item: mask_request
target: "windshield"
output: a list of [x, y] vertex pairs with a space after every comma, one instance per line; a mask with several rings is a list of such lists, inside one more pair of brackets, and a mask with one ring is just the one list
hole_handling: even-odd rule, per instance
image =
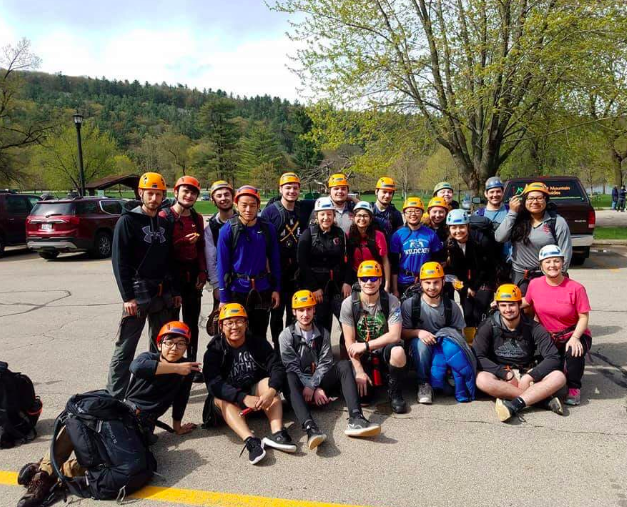
[[[562, 180], [553, 180], [544, 182], [549, 188], [551, 200], [556, 201], [586, 201], [587, 197], [583, 192], [576, 180], [568, 179]], [[529, 181], [518, 181], [508, 186], [507, 193], [505, 197], [507, 202], [512, 195], [522, 193], [526, 184], [535, 181], [530, 179]]]
[[75, 207], [73, 202], [56, 202], [44, 201], [36, 204], [31, 212], [31, 216], [35, 215], [39, 216], [64, 215], [74, 215], [74, 211]]

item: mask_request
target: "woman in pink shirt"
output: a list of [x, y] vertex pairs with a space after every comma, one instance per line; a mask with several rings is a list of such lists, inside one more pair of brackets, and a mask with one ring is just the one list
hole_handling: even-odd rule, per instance
[[545, 276], [531, 280], [524, 301], [533, 308], [538, 320], [549, 332], [564, 362], [564, 367], [567, 378], [568, 396], [565, 403], [569, 405], [579, 405], [581, 384], [585, 365], [585, 355], [591, 346], [591, 334], [588, 328], [590, 305], [585, 288], [579, 283], [563, 275], [564, 255], [557, 245], [547, 245], [540, 250], [539, 256], [540, 266]]

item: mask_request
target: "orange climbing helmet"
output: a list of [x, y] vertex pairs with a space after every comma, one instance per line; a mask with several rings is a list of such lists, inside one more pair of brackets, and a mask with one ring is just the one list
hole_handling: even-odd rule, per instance
[[316, 306], [316, 301], [314, 296], [312, 292], [308, 290], [300, 290], [295, 293], [292, 298], [292, 309], [301, 309]]
[[260, 205], [261, 199], [258, 189], [250, 185], [244, 185], [238, 189], [236, 193], [233, 201], [237, 204], [239, 198], [246, 195], [254, 197]]
[[190, 176], [183, 176], [178, 179], [174, 187], [175, 193], [179, 187], [185, 185], [196, 189], [199, 194], [201, 190], [200, 183], [196, 178]]
[[218, 317], [219, 322], [232, 318], [239, 317], [248, 318], [246, 311], [242, 305], [237, 303], [227, 303], [220, 309], [219, 318]]
[[185, 338], [188, 345], [191, 341], [191, 331], [188, 325], [183, 322], [179, 321], [171, 321], [162, 326], [158, 334], [156, 339], [156, 343], [159, 344], [168, 336], [180, 336]]
[[140, 178], [138, 186], [138, 189], [143, 189], [147, 190], [151, 189], [158, 190], [167, 191], [166, 183], [162, 175], [158, 173], [154, 172], [145, 172]]
[[499, 302], [522, 302], [522, 293], [520, 289], [517, 285], [513, 284], [504, 284], [499, 286], [494, 297], [494, 301]]

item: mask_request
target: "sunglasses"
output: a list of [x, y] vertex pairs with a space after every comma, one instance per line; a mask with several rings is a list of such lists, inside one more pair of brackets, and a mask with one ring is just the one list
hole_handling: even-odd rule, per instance
[[380, 278], [380, 277], [373, 276], [371, 277], [360, 277], [359, 280], [364, 283], [370, 282], [373, 283], [381, 279]]

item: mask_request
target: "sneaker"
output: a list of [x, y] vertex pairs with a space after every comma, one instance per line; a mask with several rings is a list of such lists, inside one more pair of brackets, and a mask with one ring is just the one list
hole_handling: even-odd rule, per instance
[[391, 407], [392, 411], [397, 414], [402, 414], [407, 412], [407, 405], [403, 398], [400, 384], [399, 379], [392, 376], [390, 376], [388, 383], [388, 395], [390, 399]]
[[249, 437], [245, 440], [245, 444], [240, 455], [247, 449], [249, 453], [249, 463], [254, 465], [260, 462], [266, 455], [264, 448], [263, 442], [259, 438], [253, 437]]
[[564, 415], [563, 408], [562, 404], [558, 397], [552, 396], [545, 400], [543, 405], [546, 409], [551, 411], [559, 415]]
[[297, 449], [286, 429], [282, 428], [280, 431], [276, 432], [268, 437], [264, 437], [263, 442], [264, 446], [270, 447], [279, 450], [290, 453], [294, 453]]
[[574, 388], [569, 388], [568, 393], [568, 395], [565, 401], [566, 406], [567, 405], [574, 406], [580, 405], [581, 401], [580, 389]]
[[495, 409], [498, 417], [501, 422], [505, 422], [515, 415], [517, 412], [514, 407], [509, 400], [504, 400], [497, 397], [496, 402]]
[[56, 478], [52, 477], [45, 471], [40, 471], [35, 473], [30, 482], [26, 493], [18, 502], [17, 507], [38, 507], [42, 506], [45, 500], [50, 496], [52, 488], [57, 483]]
[[370, 437], [379, 435], [381, 431], [380, 425], [369, 421], [361, 414], [355, 414], [353, 417], [349, 417], [348, 425], [344, 433], [348, 436], [353, 437]]
[[423, 404], [432, 404], [433, 398], [433, 390], [429, 383], [421, 383], [418, 388], [417, 399], [418, 403]]
[[327, 435], [321, 432], [314, 421], [310, 421], [305, 424], [305, 430], [307, 434], [307, 444], [309, 449], [312, 450], [316, 448], [321, 444], [327, 439]]
[[29, 485], [32, 479], [37, 472], [39, 472], [39, 462], [35, 463], [28, 463], [22, 467], [18, 473], [17, 481], [19, 485], [26, 487]]
[[197, 372], [194, 373], [193, 379], [193, 383], [204, 383], [204, 376], [202, 372], [197, 371]]

